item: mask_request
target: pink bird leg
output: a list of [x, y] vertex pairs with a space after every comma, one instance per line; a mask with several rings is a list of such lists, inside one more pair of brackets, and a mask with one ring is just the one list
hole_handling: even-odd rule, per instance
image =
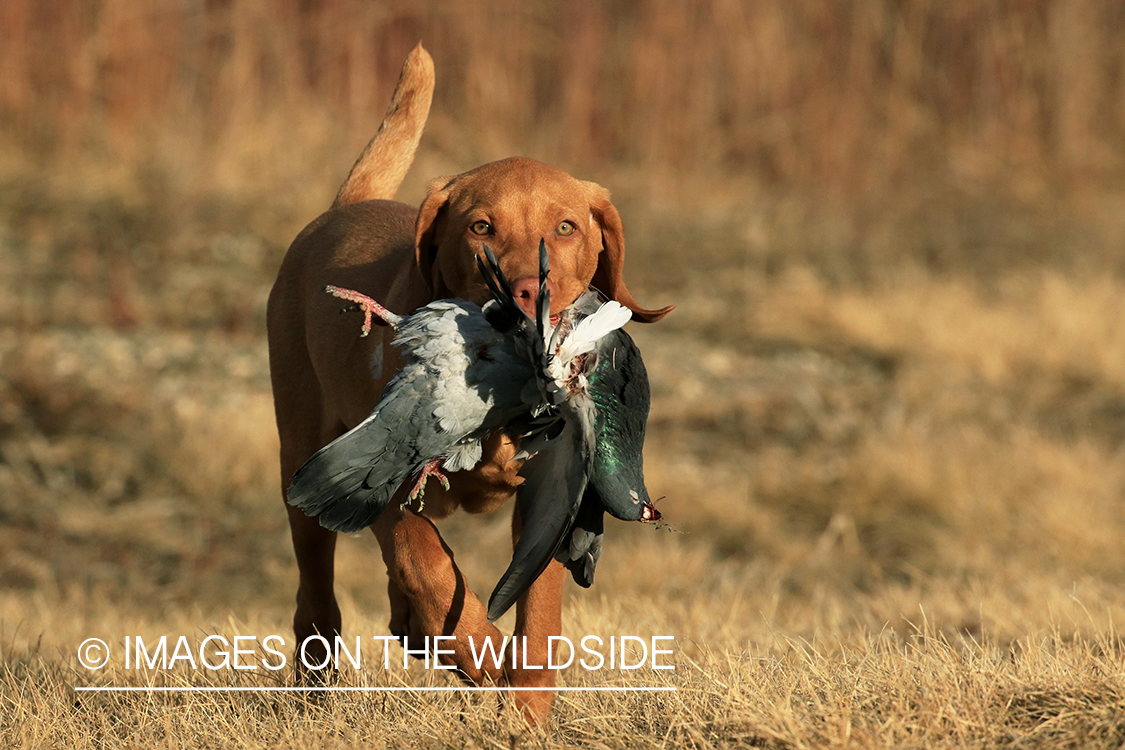
[[365, 316], [361, 337], [367, 337], [372, 329], [373, 315], [377, 315], [383, 323], [395, 327], [400, 317], [395, 315], [371, 298], [356, 291], [345, 289], [328, 284], [324, 290], [336, 297], [356, 304]]
[[424, 506], [424, 502], [423, 498], [427, 479], [433, 477], [439, 480], [445, 490], [449, 491], [450, 487], [448, 479], [445, 474], [440, 471], [440, 467], [444, 459], [439, 458], [430, 461], [426, 463], [421, 471], [415, 484], [408, 496], [406, 504], [412, 503], [416, 499], [420, 501], [418, 510], [420, 511]]

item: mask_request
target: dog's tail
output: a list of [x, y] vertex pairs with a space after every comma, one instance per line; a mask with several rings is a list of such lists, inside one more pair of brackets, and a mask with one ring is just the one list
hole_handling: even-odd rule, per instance
[[333, 207], [374, 199], [392, 199], [412, 162], [430, 109], [435, 79], [432, 57], [419, 43], [407, 57], [382, 124], [353, 167], [334, 200]]

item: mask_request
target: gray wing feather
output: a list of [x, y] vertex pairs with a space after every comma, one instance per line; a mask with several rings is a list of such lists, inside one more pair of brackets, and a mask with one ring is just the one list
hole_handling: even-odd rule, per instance
[[[502, 425], [519, 406], [504, 396], [513, 390], [507, 379], [526, 380], [528, 367], [513, 366], [505, 339], [484, 320], [479, 307], [462, 301], [437, 301], [402, 322], [395, 341], [412, 360], [389, 383], [379, 404], [365, 421], [315, 454], [294, 476], [286, 496], [289, 503], [320, 519], [321, 526], [338, 531], [358, 531], [376, 520], [406, 478], [418, 473], [427, 461], [447, 456], [452, 459], [447, 469], [456, 471], [479, 459], [479, 445], [465, 445]], [[464, 352], [468, 342], [489, 348], [490, 360], [470, 361]]]
[[[287, 501], [311, 516], [318, 516], [322, 526], [331, 530], [346, 532], [357, 531], [373, 523], [388, 504], [395, 491], [419, 465], [418, 445], [404, 440], [396, 428], [416, 418], [417, 394], [409, 387], [389, 387], [387, 395], [368, 419], [314, 454], [294, 475], [287, 492]], [[395, 380], [409, 375], [405, 370]]]

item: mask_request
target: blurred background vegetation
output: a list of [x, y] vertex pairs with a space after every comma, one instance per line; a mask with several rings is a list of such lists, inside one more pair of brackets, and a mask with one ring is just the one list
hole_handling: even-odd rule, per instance
[[[95, 593], [145, 612], [154, 600], [222, 617], [236, 601], [285, 623], [296, 581], [280, 501], [264, 339], [264, 304], [287, 242], [325, 207], [380, 120], [406, 51], [422, 40], [437, 61], [437, 93], [423, 145], [400, 198], [418, 204], [427, 180], [512, 154], [533, 156], [610, 187], [627, 223], [630, 284], [644, 304], [680, 306], [664, 323], [634, 330], [652, 370], [655, 400], [649, 449], [649, 484], [679, 535], [615, 527], [598, 588], [691, 603], [745, 585], [786, 628], [810, 633], [828, 613], [878, 628], [926, 601], [939, 628], [978, 633], [988, 616], [1002, 638], [1044, 625], [1082, 583], [1100, 606], [1125, 607], [1125, 506], [1125, 334], [1118, 325], [1125, 295], [1125, 6], [1115, 0], [700, 0], [473, 2], [326, 0], [6, 0], [0, 7], [0, 584], [7, 618], [41, 622], [55, 602]], [[382, 619], [381, 562], [370, 538], [342, 543], [342, 585], [365, 618]], [[505, 562], [471, 552], [478, 539], [504, 544], [505, 519], [459, 520], [447, 531], [477, 590], [486, 590]], [[656, 553], [681, 562], [658, 583], [639, 585], [626, 574]]]
[[[90, 323], [261, 327], [261, 298], [231, 294], [235, 281], [272, 272], [284, 244], [316, 213], [377, 125], [405, 54], [420, 39], [435, 53], [439, 81], [431, 123], [403, 199], [417, 202], [427, 179], [512, 154], [532, 155], [608, 185], [641, 230], [701, 250], [698, 231], [714, 237], [772, 273], [793, 262], [810, 263], [832, 281], [863, 281], [911, 263], [935, 272], [991, 273], [1028, 265], [1119, 271], [1124, 219], [1116, 201], [1125, 171], [1125, 8], [1111, 0], [988, 2], [927, 0], [819, 2], [799, 0], [460, 3], [339, 0], [200, 1], [112, 0], [50, 3], [11, 0], [0, 14], [0, 138], [4, 223], [12, 247], [43, 243], [12, 271], [25, 281], [3, 300], [0, 317], [36, 324], [65, 318]], [[187, 262], [207, 279], [168, 281]], [[59, 306], [44, 284], [71, 297]], [[60, 275], [92, 288], [74, 293]]]

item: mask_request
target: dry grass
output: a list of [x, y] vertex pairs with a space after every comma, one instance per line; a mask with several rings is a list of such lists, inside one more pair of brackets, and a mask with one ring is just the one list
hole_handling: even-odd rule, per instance
[[822, 2], [803, 0], [616, 1], [451, 3], [412, 0], [292, 2], [288, 0], [170, 3], [153, 0], [67, 0], [48, 9], [32, 0], [11, 0], [0, 20], [0, 134], [8, 160], [28, 156], [81, 180], [73, 156], [96, 160], [100, 177], [142, 191], [156, 178], [243, 194], [251, 188], [277, 206], [319, 210], [310, 184], [332, 190], [379, 119], [405, 53], [421, 38], [435, 54], [440, 81], [421, 171], [409, 183], [416, 190], [428, 176], [517, 153], [532, 153], [584, 173], [625, 170], [650, 199], [679, 205], [699, 190], [679, 190], [679, 184], [742, 176], [772, 189], [815, 190], [850, 212], [860, 207], [883, 213], [886, 196], [932, 202], [932, 186], [974, 191], [980, 197], [1038, 199], [1089, 181], [1120, 184], [1125, 164], [1120, 145], [1125, 129], [1123, 11], [1115, 0], [987, 2], [932, 0]]
[[[116, 0], [51, 13], [17, 0], [0, 8], [0, 587], [0, 746], [7, 747], [718, 747], [1120, 747], [1125, 740], [1125, 661], [1118, 629], [1125, 612], [1125, 330], [1117, 324], [1125, 293], [1119, 250], [1125, 240], [1121, 15], [1116, 3], [774, 2], [502, 4], [488, 9], [386, 2], [164, 4]], [[607, 184], [627, 217], [631, 287], [642, 301], [681, 306], [657, 327], [635, 329], [655, 387], [646, 474], [672, 529], [614, 525], [592, 590], [567, 589], [564, 634], [676, 635], [675, 672], [563, 672], [564, 684], [674, 685], [675, 694], [561, 694], [552, 726], [530, 731], [487, 695], [75, 694], [76, 684], [270, 685], [292, 674], [127, 671], [117, 658], [104, 673], [80, 668], [75, 649], [86, 638], [275, 634], [288, 636], [296, 574], [280, 499], [263, 326], [265, 296], [287, 240], [325, 205], [377, 119], [403, 53], [421, 36], [438, 59], [439, 98], [405, 197], [416, 202], [425, 179], [510, 153], [530, 153]], [[383, 567], [374, 541], [364, 533], [341, 539], [337, 580], [347, 634], [383, 636], [388, 617]], [[503, 513], [442, 525], [472, 586], [485, 594], [504, 568], [509, 522]], [[376, 670], [371, 664], [343, 685], [453, 684], [444, 674]], [[499, 34], [512, 44], [476, 44], [482, 34]]]
[[[348, 746], [557, 744], [595, 747], [752, 745], [774, 747], [994, 746], [1115, 747], [1125, 738], [1121, 652], [1123, 495], [1121, 332], [1098, 322], [1113, 317], [1121, 283], [1046, 270], [987, 281], [902, 271], [866, 288], [828, 283], [812, 268], [797, 265], [771, 280], [755, 272], [735, 246], [717, 292], [679, 294], [680, 311], [656, 328], [636, 330], [656, 387], [647, 475], [677, 533], [616, 525], [594, 589], [570, 594], [564, 617], [566, 634], [675, 634], [676, 672], [596, 675], [568, 669], [565, 684], [674, 685], [675, 695], [565, 695], [546, 734], [524, 730], [488, 696], [76, 696], [74, 684], [231, 684], [229, 674], [89, 673], [74, 658], [85, 637], [286, 634], [295, 574], [275, 484], [275, 451], [262, 338], [249, 333], [71, 325], [8, 326], [0, 350], [4, 408], [1, 425], [3, 714], [0, 737], [14, 746]], [[387, 618], [382, 566], [372, 539], [358, 534], [340, 546], [340, 575], [347, 633], [382, 636]], [[485, 592], [506, 561], [473, 549], [504, 546], [508, 524], [502, 516], [451, 522], [446, 533], [474, 587]], [[369, 669], [344, 684], [397, 684], [404, 676]], [[414, 669], [404, 678], [418, 684], [451, 683]], [[727, 296], [752, 300], [745, 315], [732, 315]], [[680, 252], [674, 246], [648, 250], [653, 262]], [[238, 675], [237, 684], [271, 684], [266, 677]]]
[[[1116, 674], [1118, 657], [1112, 638], [1076, 639], [1058, 632], [1029, 637], [1008, 648], [937, 636], [922, 623], [906, 638], [890, 632], [853, 635], [846, 643], [836, 638], [793, 639], [760, 628], [762, 645], [722, 648], [691, 641], [682, 644], [676, 673], [638, 673], [645, 684], [677, 687], [675, 693], [559, 697], [554, 725], [549, 731], [528, 731], [506, 713], [497, 713], [495, 696], [363, 694], [305, 696], [297, 694], [215, 695], [83, 695], [77, 698], [70, 688], [74, 678], [53, 658], [34, 655], [10, 665], [6, 679], [19, 725], [9, 738], [24, 746], [115, 746], [124, 738], [132, 745], [310, 747], [325, 746], [450, 746], [507, 747], [512, 745], [614, 747], [643, 746], [873, 747], [910, 745], [929, 747], [997, 746], [1109, 747], [1121, 742], [1125, 696]], [[639, 613], [655, 625], [675, 629], [678, 618], [645, 603]], [[379, 675], [348, 675], [342, 685], [387, 684]], [[115, 676], [114, 684], [151, 685], [135, 673]], [[195, 676], [190, 685], [227, 685], [225, 678]], [[588, 684], [585, 677], [566, 671], [565, 684]], [[166, 684], [189, 684], [173, 676], [160, 681]], [[425, 677], [415, 677], [416, 685], [432, 682]], [[240, 678], [241, 685], [263, 682]]]

